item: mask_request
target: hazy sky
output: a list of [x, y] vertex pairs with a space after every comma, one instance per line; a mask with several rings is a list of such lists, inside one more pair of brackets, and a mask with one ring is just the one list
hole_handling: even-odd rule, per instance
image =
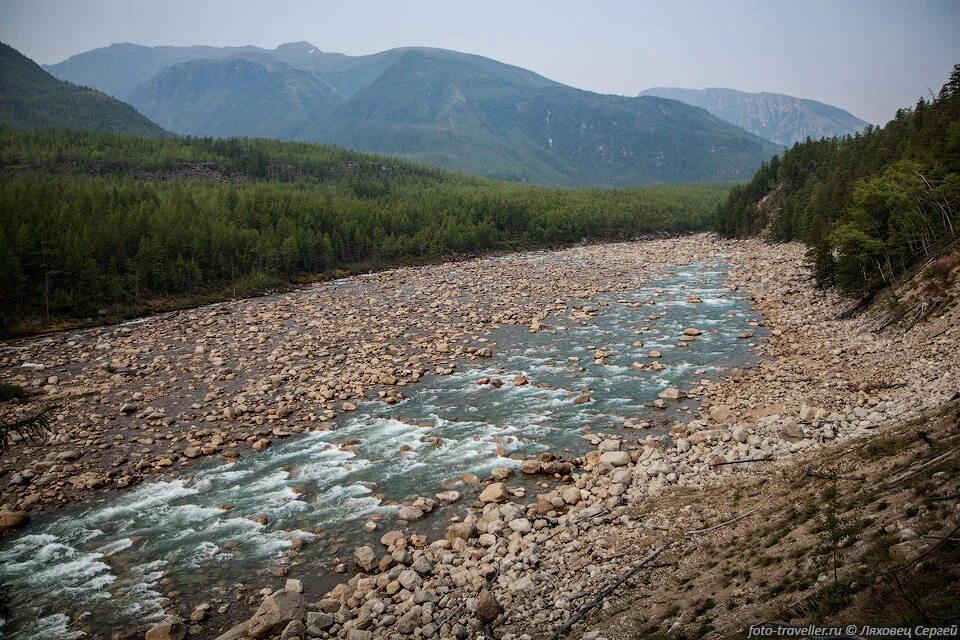
[[435, 46], [484, 55], [527, 68], [564, 83], [598, 92], [634, 95], [648, 86], [728, 87], [749, 91], [772, 91], [821, 100], [842, 107], [871, 122], [885, 123], [899, 107], [912, 105], [920, 95], [939, 90], [953, 64], [960, 62], [960, 0], [901, 1], [879, 0], [656, 1], [652, 2], [602, 0], [533, 2], [490, 0], [467, 2], [452, 0], [335, 1], [255, 0], [0, 0], [0, 39], [41, 63], [57, 62], [81, 51], [125, 41], [148, 45], [254, 45], [271, 48], [282, 42], [306, 40], [324, 50], [360, 55], [404, 45]]

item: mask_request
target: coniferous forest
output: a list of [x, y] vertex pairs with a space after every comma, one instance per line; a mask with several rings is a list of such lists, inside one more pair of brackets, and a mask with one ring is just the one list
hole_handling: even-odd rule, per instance
[[765, 163], [749, 183], [735, 186], [717, 212], [714, 229], [729, 237], [754, 235], [768, 230], [771, 239], [782, 241], [800, 240], [810, 246], [809, 255], [820, 284], [832, 285], [849, 294], [863, 296], [879, 290], [918, 263], [934, 257], [957, 237], [960, 208], [960, 65], [956, 66], [937, 96], [919, 100], [913, 109], [901, 109], [885, 127], [869, 127], [861, 134], [801, 142]]
[[47, 326], [59, 319], [113, 318], [186, 303], [254, 293], [312, 277], [480, 252], [571, 243], [586, 239], [619, 239], [647, 232], [703, 230], [728, 188], [720, 185], [669, 185], [623, 190], [562, 190], [499, 182], [321, 145], [245, 139], [144, 138], [104, 133], [6, 131], [0, 133], [0, 220], [0, 323], [7, 333]]

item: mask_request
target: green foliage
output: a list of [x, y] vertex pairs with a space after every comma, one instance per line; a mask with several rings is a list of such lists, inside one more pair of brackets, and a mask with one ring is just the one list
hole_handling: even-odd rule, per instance
[[782, 241], [799, 240], [808, 244], [815, 274], [822, 284], [835, 284], [845, 293], [864, 296], [887, 284], [955, 238], [960, 210], [960, 66], [958, 64], [937, 97], [929, 101], [921, 99], [913, 110], [901, 110], [884, 128], [870, 127], [862, 134], [799, 143], [764, 166], [747, 185], [735, 187], [725, 203], [718, 208], [713, 228], [729, 237], [754, 235], [769, 226], [771, 238]]
[[842, 564], [843, 549], [856, 540], [859, 533], [862, 529], [862, 522], [857, 518], [842, 515], [840, 497], [837, 485], [833, 483], [825, 489], [821, 497], [822, 505], [818, 520], [819, 530], [821, 537], [818, 552], [822, 567], [832, 572], [834, 585], [839, 585], [839, 569]]
[[97, 91], [55, 79], [33, 62], [6, 44], [0, 43], [0, 126], [28, 129], [69, 129], [103, 131], [159, 136], [168, 134], [128, 105]]
[[806, 605], [813, 619], [819, 622], [829, 621], [831, 617], [847, 608], [853, 601], [855, 594], [851, 580], [839, 580], [828, 585], [809, 598]]
[[319, 145], [243, 139], [150, 139], [96, 133], [0, 131], [0, 266], [6, 276], [0, 282], [0, 325], [8, 327], [29, 319], [80, 318], [140, 307], [155, 299], [173, 300], [207, 294], [242, 295], [287, 284], [297, 277], [384, 266], [520, 247], [559, 245], [590, 239], [622, 239], [646, 232], [699, 230], [709, 224], [709, 214], [726, 193], [719, 185], [670, 185], [624, 190], [561, 190], [490, 181]]

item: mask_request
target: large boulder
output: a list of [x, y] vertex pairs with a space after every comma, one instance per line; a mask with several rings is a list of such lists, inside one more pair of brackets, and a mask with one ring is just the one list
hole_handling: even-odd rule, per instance
[[682, 391], [675, 387], [669, 387], [658, 393], [658, 398], [665, 400], [678, 400], [686, 397], [686, 393]]
[[609, 451], [600, 455], [599, 460], [600, 466], [619, 467], [628, 465], [631, 461], [629, 452], [625, 451]]
[[486, 503], [501, 502], [506, 501], [509, 497], [505, 484], [501, 482], [497, 482], [489, 485], [480, 493], [479, 498], [480, 501]]
[[145, 636], [146, 640], [184, 640], [187, 634], [187, 630], [186, 626], [180, 618], [176, 616], [169, 616], [162, 621], [158, 623], [148, 630]]
[[304, 618], [306, 611], [305, 601], [301, 594], [281, 589], [266, 597], [265, 597], [260, 607], [251, 619], [246, 634], [252, 638], [264, 638], [280, 632], [290, 621]]

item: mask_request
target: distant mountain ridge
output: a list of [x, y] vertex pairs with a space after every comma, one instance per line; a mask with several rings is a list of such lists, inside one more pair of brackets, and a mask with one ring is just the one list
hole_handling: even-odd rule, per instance
[[785, 146], [790, 146], [807, 138], [815, 139], [852, 134], [870, 125], [843, 109], [817, 101], [773, 93], [750, 93], [724, 88], [688, 89], [669, 87], [656, 87], [641, 92], [639, 96], [654, 96], [676, 100], [703, 108], [719, 118], [741, 127], [754, 134]]
[[99, 91], [56, 79], [31, 60], [6, 44], [0, 43], [0, 126], [22, 129], [67, 129], [127, 133], [146, 136], [168, 135], [164, 130], [139, 113], [134, 108]]
[[497, 178], [570, 186], [625, 186], [664, 182], [736, 180], [752, 175], [763, 160], [775, 153], [778, 147], [704, 111], [673, 100], [602, 95], [572, 88], [521, 68], [479, 56], [440, 49], [408, 47], [362, 56], [325, 52], [307, 42], [295, 42], [270, 50], [253, 47], [146, 47], [124, 43], [79, 54], [46, 69], [62, 79], [88, 83], [127, 101], [172, 132], [196, 135], [229, 136], [246, 135], [339, 144], [354, 149], [392, 154], [439, 166]]

